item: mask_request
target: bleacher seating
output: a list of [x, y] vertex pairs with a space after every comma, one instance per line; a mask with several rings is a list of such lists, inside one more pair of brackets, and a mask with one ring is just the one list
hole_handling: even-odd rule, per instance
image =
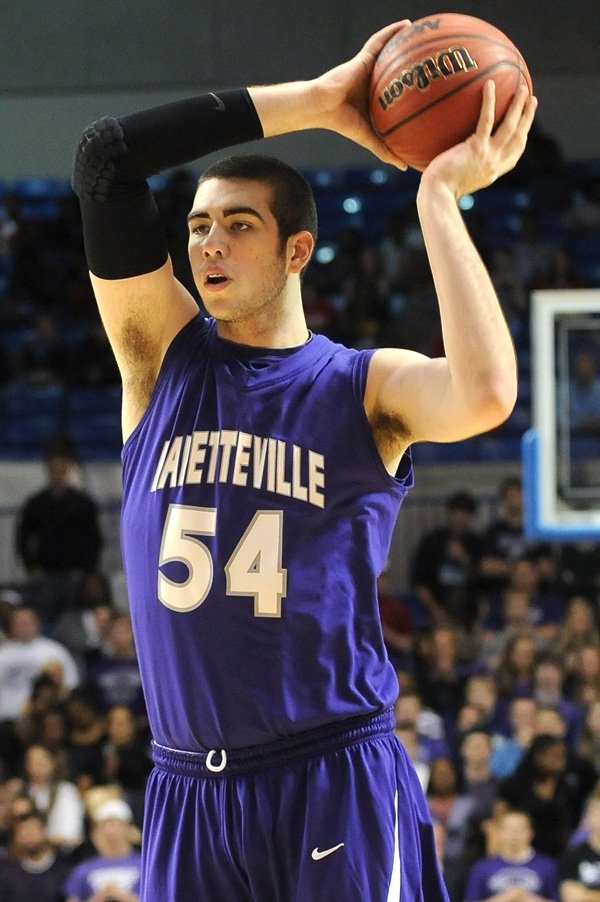
[[[0, 455], [20, 457], [39, 454], [43, 441], [55, 431], [68, 431], [87, 456], [117, 456], [120, 448], [120, 388], [113, 386], [107, 389], [54, 385], [35, 387], [16, 382], [3, 388], [0, 395]], [[318, 248], [326, 248], [328, 260], [337, 253], [340, 233], [349, 226], [358, 229], [367, 244], [378, 244], [385, 235], [391, 215], [414, 203], [420, 175], [411, 169], [405, 173], [384, 165], [343, 170], [323, 169], [304, 171], [315, 192], [320, 224]], [[600, 160], [571, 162], [565, 168], [565, 179], [542, 199], [520, 183], [500, 182], [474, 196], [464, 205], [481, 221], [487, 246], [509, 246], [518, 241], [520, 220], [525, 210], [536, 209], [543, 237], [568, 248], [579, 273], [591, 285], [600, 285], [600, 233], [570, 235], [565, 228], [562, 209], [566, 188], [574, 197], [590, 178], [600, 174]], [[515, 335], [519, 360], [520, 380], [519, 400], [514, 412], [502, 429], [483, 437], [448, 445], [422, 445], [415, 453], [421, 461], [439, 461], [517, 458], [521, 433], [530, 426], [531, 410], [530, 352], [527, 337]], [[41, 177], [10, 182], [0, 180], [0, 208], [8, 193], [14, 194], [21, 200], [23, 213], [35, 223], [56, 216], [62, 200], [73, 196], [68, 180]], [[16, 360], [21, 348], [34, 336], [33, 323], [21, 322], [4, 327], [1, 340], [8, 360]], [[67, 319], [60, 323], [61, 336], [69, 348], [76, 348], [87, 336], [88, 324]], [[155, 192], [169, 191], [169, 175], [154, 176], [149, 183]], [[0, 255], [0, 295], [6, 290], [8, 265]], [[83, 251], [78, 249], [84, 271]]]

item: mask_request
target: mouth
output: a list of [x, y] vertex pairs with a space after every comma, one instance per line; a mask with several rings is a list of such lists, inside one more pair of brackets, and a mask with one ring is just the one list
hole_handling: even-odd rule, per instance
[[205, 273], [203, 283], [205, 288], [212, 291], [217, 291], [221, 290], [231, 283], [231, 279], [221, 271], [215, 270], [213, 271], [209, 271]]

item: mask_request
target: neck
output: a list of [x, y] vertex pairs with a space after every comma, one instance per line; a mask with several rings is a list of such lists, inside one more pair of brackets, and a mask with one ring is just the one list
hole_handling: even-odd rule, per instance
[[532, 857], [533, 851], [531, 847], [529, 847], [525, 850], [511, 851], [505, 851], [501, 856], [507, 861], [514, 863], [520, 863], [528, 860]]
[[467, 778], [472, 781], [480, 781], [489, 777], [490, 775], [490, 770], [487, 762], [483, 762], [481, 763], [470, 763], [465, 766], [465, 774]]
[[292, 284], [287, 283], [280, 293], [270, 299], [258, 309], [255, 308], [244, 318], [233, 321], [217, 320], [217, 335], [226, 340], [255, 347], [284, 349], [300, 346], [308, 340], [309, 334], [303, 308], [299, 282]]
[[264, 327], [255, 323], [250, 325], [246, 323], [234, 323], [219, 321], [217, 325], [217, 335], [225, 340], [253, 347], [283, 349], [297, 347], [305, 343], [309, 337], [309, 331], [303, 317], [300, 323], [280, 324], [265, 324]]
[[119, 858], [123, 858], [127, 856], [131, 853], [132, 849], [131, 845], [127, 839], [117, 840], [105, 844], [105, 853], [108, 857]]

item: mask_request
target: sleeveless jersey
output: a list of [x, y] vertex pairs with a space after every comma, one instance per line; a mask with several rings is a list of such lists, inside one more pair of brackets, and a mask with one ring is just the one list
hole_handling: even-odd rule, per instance
[[379, 711], [395, 702], [398, 680], [385, 652], [378, 612], [376, 579], [384, 566], [400, 504], [412, 482], [412, 465], [405, 455], [398, 478], [391, 478], [381, 461], [362, 402], [372, 352], [347, 349], [318, 334], [293, 353], [250, 350], [218, 338], [215, 322], [198, 315], [179, 332], [167, 351], [149, 406], [123, 448], [123, 501], [121, 539], [133, 626], [151, 730], [156, 741], [170, 748], [193, 751], [241, 748], [268, 742], [338, 721]]

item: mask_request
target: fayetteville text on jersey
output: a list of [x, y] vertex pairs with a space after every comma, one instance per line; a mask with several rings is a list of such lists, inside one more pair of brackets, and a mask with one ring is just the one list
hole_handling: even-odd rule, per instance
[[226, 482], [239, 486], [251, 485], [256, 489], [262, 489], [284, 496], [307, 502], [321, 508], [325, 506], [325, 462], [322, 454], [273, 438], [265, 438], [240, 431], [223, 429], [216, 431], [196, 431], [185, 436], [177, 436], [164, 442], [155, 472], [151, 490], [155, 491], [168, 487], [205, 483]]

